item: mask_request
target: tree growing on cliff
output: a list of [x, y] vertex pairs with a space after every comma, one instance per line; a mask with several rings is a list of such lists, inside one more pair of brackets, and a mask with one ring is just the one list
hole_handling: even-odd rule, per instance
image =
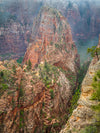
[[16, 66], [14, 64], [12, 68], [14, 73], [16, 74]]
[[98, 105], [94, 106], [93, 107], [94, 111], [96, 111], [96, 117], [95, 115], [96, 119], [96, 126], [99, 133], [100, 129], [100, 116], [99, 118], [100, 114], [100, 70], [98, 71], [97, 72], [94, 77], [92, 86], [93, 86], [94, 93], [93, 91], [92, 98], [90, 99], [95, 100], [99, 101], [98, 102]]
[[92, 47], [87, 49], [87, 53], [90, 53], [91, 55], [91, 57], [95, 57], [96, 56], [99, 61], [100, 49], [100, 48], [95, 47], [97, 46], [92, 46]]
[[32, 64], [30, 60], [28, 60], [27, 68], [29, 71], [32, 67]]

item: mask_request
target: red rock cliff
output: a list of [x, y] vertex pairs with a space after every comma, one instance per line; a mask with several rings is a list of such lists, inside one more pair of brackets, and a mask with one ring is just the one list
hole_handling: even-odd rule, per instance
[[76, 63], [78, 63], [77, 58], [77, 50], [73, 41], [71, 31], [70, 25], [67, 22], [66, 18], [65, 18], [56, 10], [51, 8], [46, 7], [42, 8], [39, 14], [35, 20], [33, 24], [33, 28], [31, 38], [31, 42], [29, 47], [28, 48], [23, 61], [24, 63], [30, 60], [32, 64], [33, 69], [35, 65], [45, 60], [54, 65], [61, 67], [66, 70], [66, 69], [70, 69], [73, 71], [75, 71]]

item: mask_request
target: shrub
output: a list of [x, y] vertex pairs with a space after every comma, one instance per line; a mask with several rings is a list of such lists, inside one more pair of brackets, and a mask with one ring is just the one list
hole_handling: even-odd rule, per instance
[[80, 133], [98, 133], [96, 127], [97, 126], [87, 126], [86, 128], [80, 131]]
[[14, 64], [12, 68], [14, 73], [16, 74], [16, 66]]
[[22, 97], [23, 95], [23, 90], [24, 89], [20, 88], [19, 95], [19, 97]]
[[93, 95], [92, 96], [92, 100], [96, 100], [100, 101], [100, 69], [95, 75], [93, 79], [93, 83], [92, 84], [94, 91]]
[[8, 85], [6, 84], [2, 84], [2, 88], [3, 90], [7, 90], [8, 89]]
[[3, 77], [4, 75], [3, 71], [0, 72], [0, 77]]
[[50, 89], [51, 99], [55, 98], [54, 97], [54, 93], [53, 89]]
[[87, 49], [87, 53], [90, 53], [91, 55], [91, 57], [95, 57], [96, 56], [99, 61], [100, 49], [100, 48], [95, 47], [97, 46], [92, 46], [92, 47]]
[[27, 68], [29, 71], [32, 67], [32, 64], [30, 60], [28, 60]]
[[20, 64], [21, 64], [23, 60], [23, 57], [21, 57], [16, 61]]
[[80, 87], [79, 90], [78, 88], [72, 98], [70, 103], [71, 103], [70, 107], [68, 111], [70, 113], [70, 117], [73, 111], [77, 106], [77, 102], [80, 96]]
[[[40, 80], [41, 78], [43, 81], [43, 82], [47, 88], [50, 88], [50, 84], [52, 83], [52, 79], [53, 77], [53, 81], [56, 80], [57, 80], [58, 75], [59, 75], [57, 67], [53, 66], [49, 64], [45, 61], [45, 64], [43, 66], [39, 66], [40, 71], [39, 69]], [[54, 82], [53, 82], [53, 83], [54, 83]]]
[[[98, 100], [96, 101], [100, 102], [100, 69], [95, 75], [93, 79], [93, 83], [92, 84], [94, 92], [93, 93], [91, 99], [94, 100]], [[98, 132], [100, 132], [100, 104], [99, 104], [95, 106], [92, 106], [92, 108], [95, 112], [95, 118], [96, 120], [95, 125]]]

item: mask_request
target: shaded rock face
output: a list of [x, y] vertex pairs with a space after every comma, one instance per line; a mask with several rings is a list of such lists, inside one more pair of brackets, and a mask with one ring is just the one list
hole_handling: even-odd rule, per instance
[[80, 39], [84, 40], [91, 39], [98, 36], [100, 32], [100, 18], [99, 14], [100, 10], [100, 2], [98, 1], [85, 1], [77, 0], [79, 1], [74, 1], [68, 0], [70, 1], [65, 0], [57, 2], [56, 0], [55, 1], [51, 0], [52, 1], [47, 0], [49, 1], [44, 0], [44, 4], [50, 5], [51, 7], [55, 7], [57, 9], [62, 12], [62, 13], [67, 19], [72, 29], [73, 37], [77, 42]]
[[[72, 4], [72, 3], [67, 6], [65, 13], [69, 23], [70, 23], [71, 26], [73, 30], [73, 35], [74, 39], [78, 40], [81, 39], [86, 40], [93, 37], [97, 37], [99, 35], [100, 31], [99, 29], [100, 25], [99, 20], [100, 22], [99, 11], [100, 10], [94, 2], [94, 4], [91, 2], [86, 1], [84, 2], [85, 1], [78, 3], [80, 4], [76, 3]], [[99, 1], [98, 4], [100, 4]]]
[[51, 8], [45, 7], [40, 11], [40, 12], [38, 16], [34, 22], [32, 31], [31, 40], [30, 46], [28, 48], [23, 61], [24, 63], [30, 60], [32, 64], [33, 69], [35, 65], [46, 60], [51, 64], [61, 67], [65, 70], [71, 69], [74, 73], [79, 62], [77, 52], [77, 50], [73, 41], [71, 31], [70, 25], [68, 24], [66, 19], [56, 10]]
[[[27, 66], [23, 66], [23, 70], [15, 61], [3, 61], [5, 62], [0, 62], [0, 132], [5, 133], [15, 133], [13, 132], [20, 133], [18, 132], [32, 133], [37, 132], [35, 133], [46, 132], [54, 132], [59, 131], [62, 125], [61, 124], [61, 119], [63, 119], [65, 114], [66, 114], [66, 110], [69, 106], [69, 102], [72, 96], [72, 87], [69, 80], [66, 77], [64, 73], [60, 71], [57, 67], [53, 67], [53, 73], [51, 70], [50, 73], [52, 82], [48, 88], [47, 87], [44, 83], [42, 79], [40, 78], [39, 69], [38, 69], [34, 71], [29, 71], [27, 70]], [[1, 71], [3, 71], [4, 75], [1, 75]], [[45, 70], [44, 68], [41, 72]]]
[[24, 55], [28, 46], [30, 35], [31, 33], [34, 16], [38, 13], [38, 11], [42, 5], [41, 1], [40, 3], [34, 0], [32, 6], [30, 1], [22, 1], [24, 0], [18, 1], [20, 0], [16, 1], [15, 0], [13, 1], [4, 1], [0, 2], [0, 36], [0, 60], [11, 59], [18, 58]]
[[[64, 129], [62, 129], [60, 133], [70, 133], [68, 132], [75, 133], [81, 133], [81, 131], [85, 129], [87, 127], [93, 125], [91, 126], [95, 125], [95, 124], [97, 120], [96, 116], [96, 112], [92, 109], [92, 107], [97, 105], [100, 103], [96, 100], [91, 100], [92, 95], [94, 91], [93, 89], [92, 82], [93, 84], [93, 79], [97, 71], [100, 70], [100, 59], [98, 62], [96, 57], [95, 56], [91, 63], [88, 70], [86, 75], [83, 81], [81, 89], [82, 92], [81, 93], [80, 99], [79, 99], [77, 108], [74, 110], [73, 111], [73, 112], [67, 123], [68, 124], [66, 124]], [[98, 47], [100, 47], [100, 39], [99, 37], [99, 42]], [[98, 116], [99, 118], [99, 115]]]
[[28, 37], [29, 33], [28, 30], [26, 30], [25, 26], [23, 26], [18, 22], [14, 22], [13, 20], [8, 23], [10, 24], [7, 24], [7, 27], [0, 27], [0, 51], [1, 59], [17, 58], [24, 55], [24, 54], [26, 50], [27, 45], [28, 47]]

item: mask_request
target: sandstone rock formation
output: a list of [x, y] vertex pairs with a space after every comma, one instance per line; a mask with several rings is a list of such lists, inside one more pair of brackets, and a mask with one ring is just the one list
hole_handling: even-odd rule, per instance
[[[92, 109], [92, 106], [97, 105], [98, 105], [98, 101], [96, 100], [91, 100], [92, 95], [94, 91], [93, 92], [93, 87], [92, 85], [94, 76], [97, 71], [100, 70], [100, 59], [98, 62], [96, 57], [95, 56], [91, 63], [89, 67], [88, 71], [83, 81], [81, 89], [82, 92], [81, 93], [80, 99], [79, 99], [77, 108], [74, 110], [65, 127], [60, 133], [81, 133], [81, 129], [82, 130], [89, 126], [94, 125], [95, 125], [96, 119], [95, 114], [96, 116], [96, 112]], [[98, 47], [100, 47], [100, 36], [99, 38], [99, 42]]]
[[38, 7], [40, 10], [41, 4], [34, 0], [34, 4], [31, 6], [30, 7], [31, 3], [30, 1], [26, 1], [20, 0], [22, 1], [16, 0], [18, 1], [12, 0], [14, 1], [7, 0], [9, 1], [1, 1], [0, 4], [0, 60], [11, 59], [15, 59], [24, 56], [26, 49], [28, 46], [30, 35], [32, 28], [33, 21], [34, 17], [38, 12]]
[[[34, 21], [30, 43], [24, 58], [24, 62], [23, 66], [19, 65], [14, 61], [5, 61], [0, 63], [0, 131], [6, 133], [23, 132], [27, 133], [27, 132], [31, 133], [36, 132], [38, 133], [43, 132], [53, 132], [60, 131], [61, 127], [66, 120], [66, 108], [69, 108], [70, 104], [70, 100], [75, 89], [77, 85], [77, 71], [79, 67], [79, 57], [77, 53], [77, 50], [72, 38], [71, 31], [70, 27], [65, 18], [55, 9], [44, 7], [39, 14], [35, 21]], [[30, 60], [32, 64], [32, 70], [28, 70], [31, 69], [24, 63], [27, 62]], [[36, 64], [38, 66], [35, 68]]]
[[[7, 2], [1, 1], [0, 6], [0, 19], [1, 17], [0, 26], [0, 59], [5, 59], [14, 58], [18, 57], [23, 56], [26, 51], [26, 49], [28, 45], [29, 37], [28, 37], [31, 33], [32, 28], [32, 24], [34, 20], [34, 18], [37, 14], [42, 6], [47, 5], [51, 6], [51, 7], [55, 8], [61, 12], [67, 19], [70, 25], [72, 30], [72, 34], [75, 41], [79, 41], [78, 44], [82, 45], [84, 44], [80, 44], [80, 40], [81, 38], [84, 43], [84, 41], [89, 39], [90, 40], [95, 37], [97, 37], [100, 32], [100, 27], [99, 6], [100, 2], [90, 1], [81, 1], [81, 0], [70, 2], [72, 1], [62, 0], [64, 1], [59, 0], [59, 2], [55, 0], [31, 0], [27, 1], [23, 0], [19, 1], [20, 0], [14, 1], [16, 0], [12, 1]], [[8, 21], [5, 26], [5, 24], [3, 21], [3, 19], [7, 20], [8, 18], [8, 16], [10, 21], [14, 21], [11, 23]], [[17, 30], [15, 30], [15, 27], [17, 27]], [[15, 34], [18, 33], [20, 34]], [[14, 27], [14, 31], [13, 29]], [[2, 35], [1, 33], [2, 31]], [[4, 54], [5, 52], [5, 56]]]
[[34, 22], [33, 27], [31, 38], [31, 42], [29, 47], [28, 48], [24, 58], [24, 63], [29, 61], [30, 60], [32, 64], [33, 69], [35, 65], [45, 61], [46, 60], [51, 64], [62, 68], [65, 70], [71, 69], [74, 73], [76, 71], [79, 64], [79, 60], [76, 47], [73, 41], [71, 31], [70, 25], [67, 22], [66, 18], [65, 18], [55, 9], [54, 9], [47, 7], [43, 7], [38, 16]]
[[90, 0], [91, 1], [87, 0], [85, 1], [77, 0], [73, 1], [69, 0], [70, 1], [65, 0], [61, 1], [59, 0], [59, 2], [56, 0], [44, 0], [44, 4], [46, 4], [57, 9], [62, 12], [62, 13], [67, 19], [72, 29], [73, 36], [74, 40], [78, 41], [79, 39], [86, 40], [91, 38], [91, 39], [98, 36], [100, 32], [100, 28], [96, 28], [99, 27], [100, 27], [100, 22], [99, 9], [100, 1]]
[[[0, 131], [5, 132], [11, 133], [18, 132], [30, 132], [28, 133], [37, 132], [37, 133], [44, 132], [53, 132], [60, 131], [61, 127], [66, 120], [66, 108], [69, 108], [70, 104], [70, 100], [75, 89], [77, 85], [77, 72], [79, 65], [79, 57], [77, 53], [77, 50], [73, 41], [69, 24], [65, 21], [66, 19], [57, 11], [51, 8], [45, 7], [40, 13], [34, 23], [31, 38], [31, 43], [27, 50], [24, 58], [24, 62], [31, 60], [33, 70], [29, 70], [28, 66], [24, 64], [23, 66], [19, 65], [14, 61], [5, 61], [0, 63], [0, 103]], [[38, 68], [33, 67], [38, 63]]]
[[25, 52], [28, 45], [28, 37], [29, 33], [27, 28], [19, 23], [20, 22], [15, 22], [12, 20], [10, 20], [9, 24], [8, 22], [6, 27], [0, 27], [0, 54], [1, 60], [3, 59], [7, 59], [12, 58], [10, 59], [14, 58], [17, 58], [24, 55]]
[[[61, 70], [54, 66], [50, 65], [48, 66], [49, 68], [49, 72], [48, 70], [46, 74], [46, 69], [42, 63], [39, 68], [33, 71], [31, 70], [27, 70], [27, 66], [25, 65], [24, 64], [23, 68], [14, 61], [3, 61], [5, 62], [0, 62], [0, 132], [5, 133], [16, 133], [23, 132], [28, 133], [26, 132], [32, 133], [37, 132], [35, 133], [46, 132], [53, 132], [60, 131], [63, 121], [66, 121], [65, 117], [66, 113], [66, 108], [69, 108], [69, 103], [72, 96], [72, 93], [76, 85], [72, 86], [71, 82], [70, 81]], [[76, 84], [76, 75], [74, 75], [74, 81]], [[45, 76], [48, 76], [48, 81], [46, 80], [45, 82]]]

